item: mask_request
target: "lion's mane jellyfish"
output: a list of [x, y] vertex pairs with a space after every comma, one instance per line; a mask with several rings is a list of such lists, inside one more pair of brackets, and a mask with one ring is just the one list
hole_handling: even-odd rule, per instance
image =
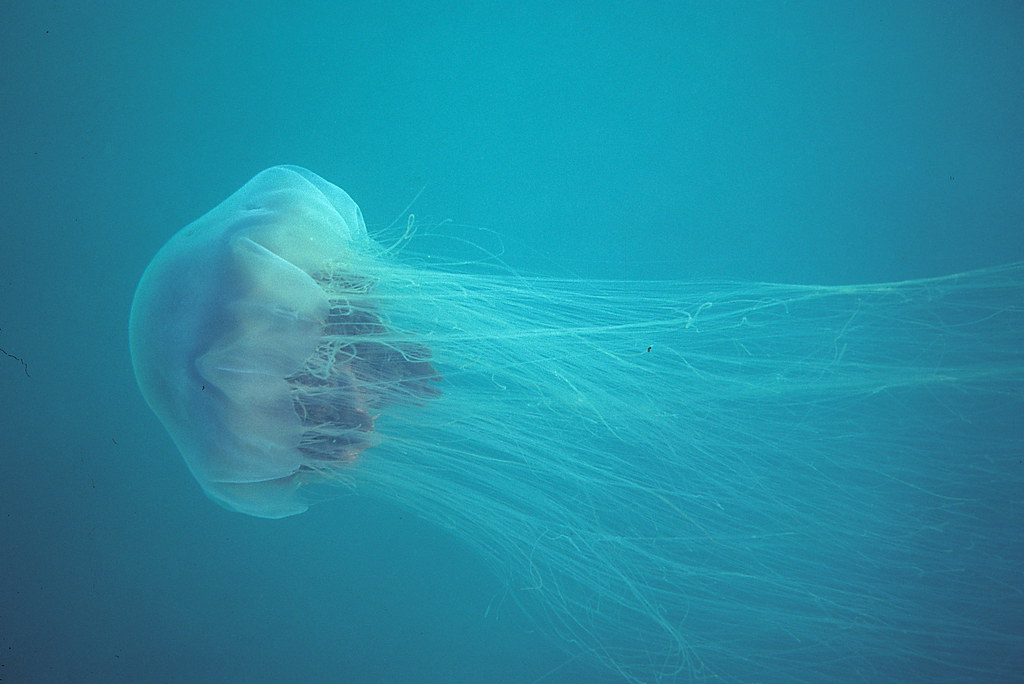
[[460, 536], [507, 584], [511, 595], [570, 651], [586, 654], [626, 681], [717, 679], [735, 681], [901, 680], [1010, 679], [1024, 644], [1021, 528], [1024, 523], [1024, 447], [1018, 422], [1024, 413], [1024, 266], [1016, 264], [940, 278], [875, 285], [828, 287], [730, 283], [586, 281], [522, 276], [482, 259], [462, 261], [412, 251], [432, 238], [416, 237], [397, 254], [368, 236], [359, 209], [346, 193], [301, 167], [275, 167], [262, 172], [216, 208], [179, 232], [158, 252], [139, 283], [131, 313], [130, 347], [139, 386], [207, 495], [228, 508], [271, 519], [300, 513], [327, 491], [358, 489], [391, 499]]

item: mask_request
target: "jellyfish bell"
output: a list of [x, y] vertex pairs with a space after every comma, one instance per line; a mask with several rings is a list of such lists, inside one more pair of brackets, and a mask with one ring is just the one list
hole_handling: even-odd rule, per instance
[[134, 367], [144, 396], [165, 425], [199, 483], [212, 499], [231, 509], [261, 517], [277, 518], [300, 513], [309, 506], [298, 493], [301, 485], [345, 468], [375, 441], [373, 414], [392, 401], [431, 395], [434, 374], [423, 348], [391, 341], [367, 290], [367, 275], [358, 271], [360, 255], [374, 251], [359, 209], [346, 193], [299, 167], [275, 167], [262, 172], [216, 208], [175, 235], [156, 255], [140, 282], [132, 308], [130, 338]]
[[[268, 519], [295, 515], [330, 491], [354, 487], [406, 506], [461, 538], [507, 585], [510, 596], [572, 651], [581, 652], [627, 681], [702, 679], [834, 680], [837, 662], [851, 678], [893, 680], [913, 666], [923, 679], [1002, 673], [1024, 643], [1012, 626], [1024, 607], [1015, 562], [1021, 543], [1002, 521], [1005, 511], [1024, 510], [1018, 416], [1024, 409], [1024, 354], [1017, 338], [1024, 325], [1024, 265], [1014, 264], [946, 277], [887, 284], [832, 287], [729, 283], [586, 281], [521, 276], [510, 271], [390, 252], [368, 235], [357, 205], [344, 192], [305, 169], [274, 166], [168, 241], [143, 274], [131, 310], [130, 343], [138, 384], [206, 493], [227, 508]], [[950, 638], [959, 645], [958, 661], [946, 657]]]

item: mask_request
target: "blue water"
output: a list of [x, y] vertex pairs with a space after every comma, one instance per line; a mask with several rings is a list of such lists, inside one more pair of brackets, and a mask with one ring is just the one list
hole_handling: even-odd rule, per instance
[[1012, 2], [703, 3], [441, 4], [258, 3], [114, 3], [8, 3], [0, 12], [0, 156], [0, 391], [0, 681], [20, 682], [531, 682], [616, 681], [563, 653], [505, 601], [502, 586], [458, 541], [392, 506], [363, 497], [346, 497], [277, 523], [230, 514], [206, 500], [135, 387], [127, 351], [127, 310], [141, 270], [166, 239], [268, 165], [301, 164], [349, 191], [373, 230], [404, 219], [406, 210], [428, 225], [450, 220], [494, 236], [515, 269], [556, 275], [840, 284], [934, 276], [1024, 259], [1024, 40], [1024, 9]]

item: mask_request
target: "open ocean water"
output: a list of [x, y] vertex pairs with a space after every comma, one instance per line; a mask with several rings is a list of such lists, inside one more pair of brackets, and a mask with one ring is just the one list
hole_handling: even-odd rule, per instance
[[[1017, 2], [648, 2], [642, 3], [12, 2], [0, 11], [0, 395], [0, 682], [548, 682], [619, 682], [624, 675], [553, 632], [542, 611], [522, 611], [511, 595], [525, 588], [494, 572], [459, 531], [432, 524], [398, 502], [355, 492], [280, 521], [228, 513], [206, 498], [136, 386], [126, 337], [129, 309], [138, 279], [160, 245], [268, 166], [300, 164], [347, 191], [360, 206], [371, 233], [401, 234], [411, 212], [424, 230], [464, 231], [467, 241], [497, 252], [508, 271], [579, 281], [621, 279], [848, 285], [928, 278], [1024, 261], [1024, 6]], [[927, 546], [920, 568], [874, 568], [878, 586], [851, 586], [851, 593], [908, 596], [925, 611], [879, 643], [843, 637], [860, 629], [838, 610], [818, 643], [744, 640], [770, 622], [787, 632], [787, 606], [741, 592], [722, 575], [722, 606], [703, 598], [701, 618], [722, 633], [674, 672], [657, 664], [627, 671], [638, 681], [1019, 681], [1024, 674], [1024, 483], [1021, 350], [1003, 347], [990, 361], [983, 339], [976, 364], [993, 369], [982, 427], [951, 428], [953, 447], [982, 430], [990, 462], [948, 506], [968, 513], [920, 532], [931, 541], [948, 531], [943, 552]], [[786, 581], [844, 585], [846, 569], [793, 562]], [[1020, 312], [1024, 293], [1020, 265], [985, 306]], [[901, 473], [927, 478], [931, 454], [912, 447]], [[858, 479], [847, 484], [878, 496], [885, 488]], [[948, 422], [907, 408], [907, 421]], [[759, 484], [734, 471], [736, 493]], [[924, 576], [920, 595], [902, 585]], [[968, 600], [939, 590], [964, 586]]]

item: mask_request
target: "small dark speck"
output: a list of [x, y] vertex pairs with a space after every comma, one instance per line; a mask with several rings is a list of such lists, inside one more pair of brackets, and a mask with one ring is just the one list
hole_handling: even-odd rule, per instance
[[115, 445], [119, 444], [118, 443], [115, 438], [111, 438], [112, 443]]
[[652, 346], [648, 346], [646, 350], [648, 352], [650, 352], [652, 350]]

